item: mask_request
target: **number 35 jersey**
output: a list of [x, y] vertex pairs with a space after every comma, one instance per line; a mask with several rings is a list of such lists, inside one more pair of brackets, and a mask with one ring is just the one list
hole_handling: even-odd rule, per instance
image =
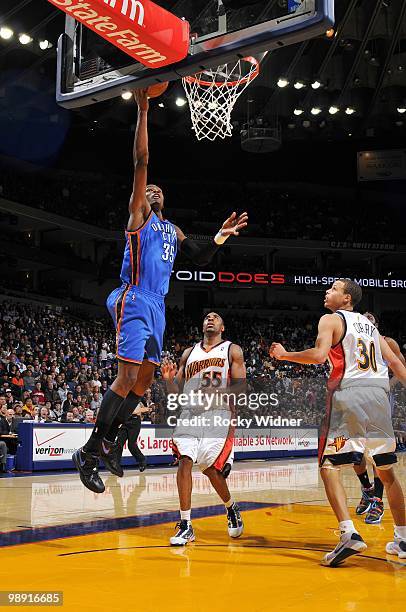
[[173, 266], [177, 251], [177, 238], [175, 226], [167, 220], [160, 220], [152, 210], [142, 226], [137, 231], [125, 231], [126, 243], [120, 277], [123, 283], [139, 287], [141, 289], [163, 297], [167, 295]]
[[377, 386], [389, 391], [389, 385], [388, 368], [382, 356], [380, 345], [380, 335], [378, 329], [363, 315], [349, 311], [340, 310], [335, 313], [342, 318], [344, 326], [343, 336], [340, 343], [331, 348], [328, 359], [331, 367], [331, 372], [329, 382], [329, 389], [344, 388], [351, 386]]

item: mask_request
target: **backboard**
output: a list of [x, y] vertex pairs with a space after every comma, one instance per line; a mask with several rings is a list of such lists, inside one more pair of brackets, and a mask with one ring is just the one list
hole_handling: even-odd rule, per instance
[[62, 106], [70, 108], [84, 106], [115, 97], [130, 88], [143, 87], [162, 81], [171, 81], [249, 55], [257, 55], [266, 51], [296, 43], [323, 34], [334, 22], [334, 0], [177, 0], [154, 0], [161, 6], [176, 15], [189, 21], [191, 28], [190, 51], [184, 60], [163, 68], [153, 69], [145, 67], [70, 17], [66, 18], [65, 33], [61, 35], [58, 46], [57, 100]]

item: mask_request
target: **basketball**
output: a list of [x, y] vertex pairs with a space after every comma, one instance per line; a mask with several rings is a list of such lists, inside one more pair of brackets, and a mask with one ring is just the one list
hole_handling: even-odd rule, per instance
[[160, 96], [167, 90], [169, 83], [170, 82], [161, 82], [163, 83], [158, 83], [154, 85], [152, 85], [147, 88], [148, 96], [150, 98], [155, 98]]

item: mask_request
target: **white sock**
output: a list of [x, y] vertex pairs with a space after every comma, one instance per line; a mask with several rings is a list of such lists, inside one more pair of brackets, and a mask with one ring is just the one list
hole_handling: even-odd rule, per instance
[[355, 528], [352, 520], [347, 520], [339, 522], [339, 528], [341, 533], [347, 533], [354, 532], [358, 531]]
[[224, 504], [226, 508], [227, 509], [231, 507], [234, 502], [233, 501], [231, 497], [229, 501], [224, 503]]
[[180, 514], [181, 520], [186, 520], [190, 522], [191, 520], [191, 509], [184, 511], [180, 510]]
[[395, 533], [395, 537], [401, 538], [402, 540], [406, 540], [406, 526], [395, 526], [394, 529]]

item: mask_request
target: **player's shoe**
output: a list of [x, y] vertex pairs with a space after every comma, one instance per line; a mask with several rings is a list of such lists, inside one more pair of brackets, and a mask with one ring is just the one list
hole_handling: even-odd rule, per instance
[[381, 499], [375, 498], [370, 507], [365, 519], [365, 523], [370, 524], [380, 524], [384, 515], [384, 505]]
[[241, 536], [243, 532], [244, 527], [243, 522], [238, 505], [234, 502], [227, 510], [228, 530], [229, 536], [233, 538], [237, 538]]
[[101, 446], [100, 456], [106, 468], [115, 476], [122, 477], [124, 473], [120, 463], [121, 458], [121, 454], [119, 446], [116, 442], [112, 442], [104, 438], [102, 441]]
[[106, 490], [104, 484], [99, 475], [98, 470], [99, 461], [97, 456], [91, 454], [83, 451], [82, 449], [78, 449], [72, 456], [72, 460], [78, 470], [82, 483], [90, 490], [96, 493], [102, 493]]
[[140, 472], [144, 472], [147, 466], [147, 463], [145, 457], [144, 460], [140, 461], [139, 464], [139, 470]]
[[386, 553], [393, 555], [397, 555], [401, 559], [406, 559], [406, 540], [402, 540], [401, 538], [395, 536], [394, 541], [387, 543], [386, 548]]
[[170, 538], [170, 542], [171, 546], [183, 546], [190, 542], [192, 542], [195, 540], [195, 536], [193, 528], [191, 522], [187, 520], [180, 520], [176, 525], [177, 530], [176, 535]]
[[327, 553], [321, 562], [322, 565], [332, 567], [336, 567], [343, 563], [350, 556], [358, 554], [367, 548], [366, 544], [359, 533], [355, 532], [346, 532], [341, 534], [340, 540], [335, 549], [331, 552]]
[[372, 504], [374, 500], [374, 486], [368, 489], [362, 488], [362, 496], [360, 501], [356, 509], [356, 515], [362, 515], [369, 511]]

